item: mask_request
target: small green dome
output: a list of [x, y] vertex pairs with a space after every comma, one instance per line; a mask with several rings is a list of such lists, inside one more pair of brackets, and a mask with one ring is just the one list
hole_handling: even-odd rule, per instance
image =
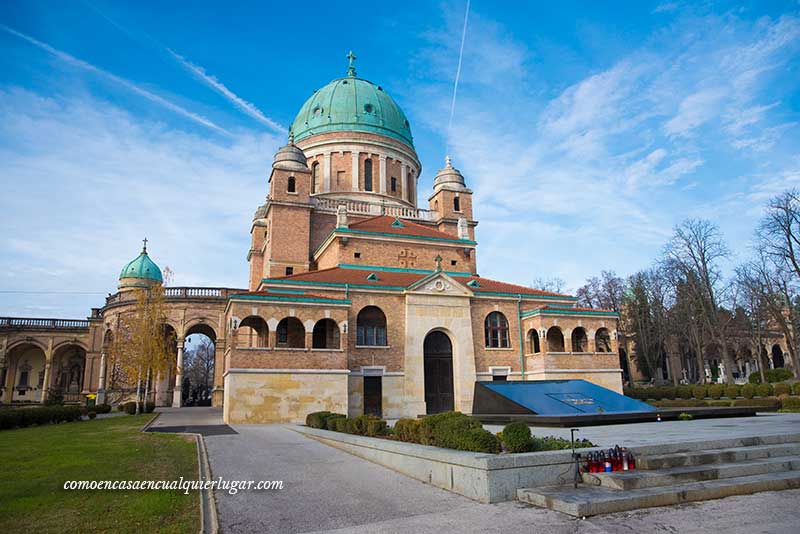
[[413, 140], [409, 122], [403, 111], [383, 89], [369, 81], [357, 77], [353, 63], [355, 57], [351, 53], [348, 57], [351, 61], [347, 76], [334, 80], [315, 92], [304, 104], [297, 115], [292, 125], [291, 131], [296, 142], [317, 134], [334, 132], [357, 131], [384, 135], [398, 140], [413, 148]]
[[131, 287], [145, 285], [149, 282], [154, 282], [163, 283], [163, 279], [162, 274], [158, 266], [150, 259], [145, 246], [139, 256], [128, 263], [122, 270], [120, 276], [120, 280], [139, 279], [141, 282], [134, 280], [121, 284], [120, 287]]

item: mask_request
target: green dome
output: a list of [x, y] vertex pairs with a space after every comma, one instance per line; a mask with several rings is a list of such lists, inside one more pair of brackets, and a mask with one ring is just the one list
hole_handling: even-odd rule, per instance
[[413, 148], [413, 139], [408, 121], [402, 110], [382, 88], [369, 81], [357, 77], [352, 63], [353, 55], [347, 76], [334, 80], [315, 92], [303, 105], [292, 124], [291, 132], [297, 141], [322, 133], [356, 131], [384, 135], [398, 140]]
[[139, 256], [128, 263], [122, 270], [120, 276], [120, 280], [127, 279], [139, 279], [153, 281], [161, 283], [164, 281], [159, 267], [150, 259], [145, 247]]

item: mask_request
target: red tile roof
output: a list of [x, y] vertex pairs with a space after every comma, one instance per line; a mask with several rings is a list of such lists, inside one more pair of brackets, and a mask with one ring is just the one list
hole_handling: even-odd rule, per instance
[[[353, 223], [348, 227], [352, 230], [410, 236], [427, 237], [438, 239], [446, 239], [453, 240], [459, 238], [455, 235], [449, 234], [427, 226], [405, 219], [398, 219], [391, 216], [381, 215]], [[398, 220], [402, 226], [393, 226]]]
[[[316, 271], [312, 271], [278, 278], [273, 280], [312, 282], [323, 284], [330, 283], [370, 286], [392, 286], [407, 287], [433, 273], [431, 272], [401, 272], [374, 270], [368, 268], [360, 269], [334, 267]], [[572, 298], [571, 296], [493, 280], [476, 276], [465, 276], [451, 275], [455, 280], [465, 285], [474, 280], [478, 283], [479, 287], [468, 286], [475, 294], [488, 293], [495, 293], [520, 294], [528, 296], [547, 296]], [[377, 276], [379, 280], [368, 280], [367, 277], [373, 273]], [[265, 283], [269, 283], [270, 279], [265, 279]]]

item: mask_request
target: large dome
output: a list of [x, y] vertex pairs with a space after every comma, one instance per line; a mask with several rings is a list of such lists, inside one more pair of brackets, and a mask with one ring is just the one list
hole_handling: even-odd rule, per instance
[[139, 256], [128, 263], [123, 268], [120, 274], [120, 288], [141, 287], [145, 287], [152, 283], [163, 283], [163, 279], [161, 271], [155, 263], [150, 258], [146, 250], [146, 244]]
[[332, 132], [358, 131], [388, 136], [398, 140], [413, 148], [413, 139], [408, 121], [402, 110], [382, 88], [369, 81], [357, 77], [352, 61], [346, 77], [335, 79], [314, 93], [304, 104], [294, 120], [291, 131], [297, 142], [313, 135]]

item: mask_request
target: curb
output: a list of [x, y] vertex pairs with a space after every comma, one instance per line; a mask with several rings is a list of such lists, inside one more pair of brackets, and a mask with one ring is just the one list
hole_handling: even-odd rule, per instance
[[[208, 489], [204, 488], [199, 492], [201, 517], [201, 533], [217, 534], [219, 531], [219, 525], [215, 499], [213, 489]], [[212, 474], [206, 448], [202, 434], [194, 434], [196, 439], [198, 455], [198, 472], [200, 481], [206, 481], [211, 479]]]
[[155, 412], [155, 414], [140, 430], [140, 432], [146, 432], [153, 423], [160, 417], [161, 413], [159, 412]]

